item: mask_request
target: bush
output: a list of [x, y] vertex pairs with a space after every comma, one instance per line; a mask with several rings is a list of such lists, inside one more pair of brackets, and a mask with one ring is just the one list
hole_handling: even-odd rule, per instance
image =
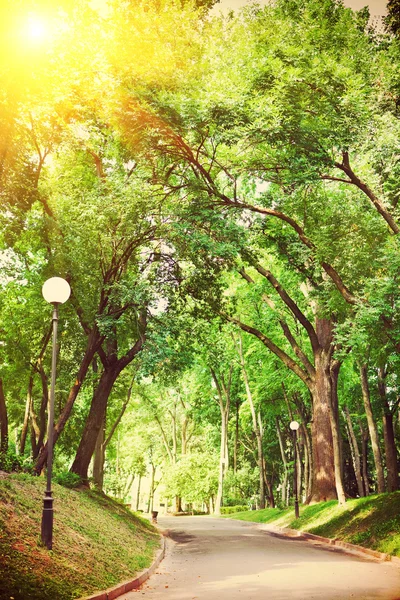
[[80, 486], [82, 482], [80, 476], [74, 473], [67, 471], [61, 471], [63, 472], [56, 473], [54, 477], [54, 481], [60, 485], [70, 489], [76, 488]]
[[221, 507], [220, 511], [222, 515], [223, 514], [232, 514], [234, 513], [248, 511], [249, 507], [246, 505], [238, 505], [236, 506], [231, 506]]
[[0, 470], [8, 473], [15, 472], [19, 472], [24, 470], [24, 457], [16, 455], [15, 451], [10, 449], [6, 452], [0, 453]]

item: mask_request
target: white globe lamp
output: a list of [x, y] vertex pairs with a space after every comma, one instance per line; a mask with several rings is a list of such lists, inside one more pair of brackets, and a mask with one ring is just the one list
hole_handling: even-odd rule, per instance
[[71, 291], [70, 287], [67, 281], [60, 277], [52, 277], [45, 282], [42, 287], [42, 294], [45, 300], [50, 303], [55, 304], [63, 304], [69, 299]]

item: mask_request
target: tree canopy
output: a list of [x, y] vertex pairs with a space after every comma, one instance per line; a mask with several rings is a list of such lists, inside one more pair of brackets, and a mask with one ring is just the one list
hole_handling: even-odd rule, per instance
[[[169, 0], [92, 2], [71, 0], [33, 3], [22, 0], [2, 4], [0, 127], [0, 255], [2, 274], [0, 281], [0, 398], [1, 468], [13, 463], [41, 473], [47, 458], [47, 410], [51, 354], [49, 313], [39, 291], [44, 280], [55, 274], [66, 278], [72, 287], [71, 300], [61, 309], [56, 398], [56, 466], [123, 497], [148, 473], [150, 477], [149, 509], [158, 489], [179, 513], [185, 505], [219, 512], [225, 503], [258, 505], [288, 503], [292, 488], [290, 478], [296, 443], [301, 498], [310, 502], [399, 489], [399, 246], [399, 106], [397, 2], [389, 1], [385, 32], [370, 25], [368, 10], [352, 11], [339, 0], [281, 0], [262, 6], [252, 3], [236, 13], [218, 14], [214, 2]], [[294, 442], [287, 424], [296, 418], [301, 424]]]

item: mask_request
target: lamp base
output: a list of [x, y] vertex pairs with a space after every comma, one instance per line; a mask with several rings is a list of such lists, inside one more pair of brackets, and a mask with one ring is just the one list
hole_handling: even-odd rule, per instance
[[41, 525], [41, 538], [44, 545], [50, 550], [52, 549], [53, 525], [53, 500], [51, 491], [46, 491], [43, 500], [42, 522]]

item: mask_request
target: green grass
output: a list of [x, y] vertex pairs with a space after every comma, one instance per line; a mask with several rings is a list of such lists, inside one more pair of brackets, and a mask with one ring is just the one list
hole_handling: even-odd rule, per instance
[[98, 590], [105, 589], [134, 576], [137, 572], [150, 565], [160, 542], [159, 535], [150, 523], [136, 515], [118, 502], [90, 490], [72, 490], [53, 484], [54, 512], [53, 550], [49, 551], [42, 546], [40, 538], [42, 502], [45, 486], [45, 479], [18, 474], [0, 477], [0, 600], [71, 600]]
[[335, 538], [396, 556], [400, 556], [400, 492], [376, 495], [349, 501], [341, 508], [336, 501], [331, 501], [300, 508], [300, 518], [296, 520], [293, 516], [293, 508], [285, 509], [267, 509], [237, 513], [228, 517], [242, 520], [263, 523], [270, 523], [282, 527], [288, 527], [330, 538]]

